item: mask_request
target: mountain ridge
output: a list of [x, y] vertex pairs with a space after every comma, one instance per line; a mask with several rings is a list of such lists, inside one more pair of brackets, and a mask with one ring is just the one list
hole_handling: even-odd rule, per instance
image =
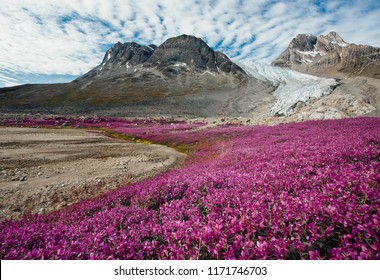
[[312, 34], [299, 34], [291, 40], [286, 50], [282, 53], [270, 65], [287, 68], [301, 72], [316, 75], [348, 77], [353, 76], [364, 76], [372, 78], [380, 79], [380, 48], [366, 45], [360, 45], [347, 43], [336, 32], [332, 31], [326, 35], [319, 35], [318, 37]]
[[[352, 61], [352, 66], [368, 68], [368, 63], [361, 64], [357, 57], [365, 61], [361, 56], [369, 51], [365, 48], [343, 58], [337, 50], [344, 50], [357, 45], [347, 43], [335, 32], [317, 37], [311, 34], [303, 34], [293, 39], [289, 45], [294, 55], [288, 57], [299, 61], [294, 64], [291, 59], [281, 61], [286, 68], [301, 68], [296, 72], [248, 61], [232, 61], [224, 54], [209, 47], [202, 39], [189, 35], [181, 35], [167, 40], [159, 46], [151, 45], [141, 45], [135, 42], [122, 43], [118, 42], [106, 51], [100, 64], [72, 82], [64, 84], [36, 85], [24, 85], [12, 88], [0, 88], [1, 112], [24, 112], [56, 114], [63, 115], [78, 114], [85, 115], [89, 114], [132, 117], [182, 116], [193, 117], [239, 117], [256, 118], [291, 117], [296, 120], [323, 118], [338, 118], [369, 114], [378, 115], [380, 107], [380, 79], [364, 78], [353, 73], [354, 78], [342, 78], [343, 72], [338, 70], [343, 65], [343, 61]], [[299, 73], [314, 74], [310, 76]]]
[[212, 50], [203, 40], [194, 36], [181, 35], [169, 39], [159, 46], [150, 45], [144, 46], [134, 42], [124, 43], [118, 42], [106, 52], [101, 63], [90, 71], [70, 83], [64, 84], [36, 85], [27, 85], [0, 91], [0, 97], [3, 101], [2, 110], [14, 110], [25, 111], [29, 110], [65, 114], [72, 112], [106, 114], [115, 114], [125, 116], [176, 115], [210, 116], [223, 115], [246, 115], [251, 114], [252, 110], [259, 110], [260, 114], [266, 110], [255, 104], [263, 98], [273, 99], [268, 95], [272, 88], [270, 84], [248, 76], [244, 71], [221, 52]]
[[190, 35], [183, 34], [179, 36], [168, 39], [159, 46], [153, 45], [141, 45], [135, 42], [122, 43], [118, 42], [105, 53], [102, 63], [82, 76], [77, 78], [74, 82], [110, 75], [116, 75], [131, 74], [137, 72], [154, 72], [160, 76], [171, 77], [183, 73], [192, 74], [203, 74], [207, 71], [215, 75], [221, 74], [230, 75], [240, 80], [244, 79], [246, 73], [240, 67], [235, 64], [224, 54], [218, 51], [213, 50], [200, 38]]

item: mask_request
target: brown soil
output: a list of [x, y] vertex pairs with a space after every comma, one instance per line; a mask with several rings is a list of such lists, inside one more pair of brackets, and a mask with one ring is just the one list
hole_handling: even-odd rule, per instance
[[93, 197], [122, 185], [155, 175], [175, 166], [186, 156], [166, 146], [141, 144], [109, 138], [96, 131], [87, 131], [79, 129], [14, 128], [10, 127], [0, 127], [0, 220], [5, 218], [16, 219], [27, 213], [43, 213], [58, 209], [86, 198]]

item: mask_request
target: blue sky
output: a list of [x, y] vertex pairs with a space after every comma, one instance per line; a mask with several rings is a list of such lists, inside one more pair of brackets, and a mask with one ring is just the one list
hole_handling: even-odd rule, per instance
[[275, 1], [271, 0], [198, 0], [194, 1], [184, 0], [179, 1], [169, 0], [118, 0], [114, 1], [96, 0], [64, 0], [58, 1], [2, 0], [0, 12], [0, 87], [29, 83], [44, 83], [67, 82], [88, 71], [100, 63], [106, 50], [115, 43], [135, 41], [141, 44], [160, 44], [168, 38], [183, 34], [190, 34], [204, 39], [211, 47], [224, 52], [231, 58], [248, 59], [268, 63], [272, 62], [287, 46], [292, 38], [301, 33], [311, 33], [317, 35], [326, 34], [331, 31], [337, 31], [347, 42], [380, 47], [380, 0], [323, 1], [303, 0]]

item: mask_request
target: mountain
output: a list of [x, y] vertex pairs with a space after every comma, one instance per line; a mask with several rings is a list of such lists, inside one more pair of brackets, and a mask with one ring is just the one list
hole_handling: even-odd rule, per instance
[[[106, 52], [106, 53], [101, 64], [82, 76], [76, 79], [76, 81], [86, 80], [105, 75], [110, 74], [121, 73], [125, 73], [132, 72], [128, 69], [132, 66], [140, 65], [150, 58], [157, 46], [153, 45], [143, 46], [139, 44], [134, 42], [123, 43], [118, 42]], [[124, 68], [119, 67], [124, 65]]]
[[[160, 45], [142, 45], [135, 42], [123, 43], [118, 42], [106, 52], [101, 63], [93, 69], [70, 83], [42, 85], [26, 85], [0, 89], [0, 112], [11, 113], [19, 112], [67, 115], [85, 115], [89, 114], [134, 117], [246, 117], [251, 118], [290, 117], [295, 120], [312, 119], [337, 118], [369, 114], [380, 115], [380, 79], [366, 78], [354, 75], [376, 74], [377, 49], [372, 47], [349, 44], [333, 31], [326, 36], [300, 35], [293, 39], [289, 47], [273, 64], [283, 67], [272, 66], [250, 61], [232, 61], [223, 53], [213, 50], [200, 38], [186, 35], [170, 38]], [[292, 69], [321, 76], [334, 77], [328, 79], [290, 70]], [[352, 75], [352, 78], [336, 79], [345, 75]]]
[[315, 36], [311, 34], [299, 34], [291, 41], [288, 47], [271, 65], [292, 69], [301, 72], [318, 75], [348, 77], [359, 76], [363, 76], [380, 79], [380, 48], [364, 45], [359, 45], [347, 43], [335, 32], [331, 32], [326, 35]]
[[0, 89], [0, 97], [2, 101], [1, 111], [15, 111], [44, 112], [61, 114], [72, 113], [84, 114], [86, 113], [109, 114], [128, 116], [176, 115], [213, 116], [226, 114], [235, 116], [251, 114], [254, 109], [262, 111], [261, 106], [256, 105], [264, 94], [267, 99], [272, 89], [271, 85], [254, 78], [249, 77], [243, 69], [234, 63], [225, 54], [213, 50], [201, 39], [193, 36], [183, 35], [166, 40], [161, 46], [150, 45], [145, 46], [134, 42], [124, 43], [117, 43], [107, 51], [101, 63], [87, 73], [70, 83], [64, 84], [38, 85], [25, 85], [12, 88]]
[[170, 38], [158, 47], [154, 45], [143, 46], [134, 42], [121, 44], [120, 41], [107, 51], [101, 64], [86, 74], [75, 80], [75, 82], [96, 78], [111, 76], [131, 74], [138, 76], [136, 72], [145, 73], [150, 73], [162, 78], [168, 77], [172, 79], [179, 75], [184, 74], [194, 76], [207, 74], [212, 76], [227, 75], [241, 81], [247, 75], [244, 71], [230, 60], [227, 56], [220, 52], [212, 50], [204, 41], [197, 37], [186, 35]]

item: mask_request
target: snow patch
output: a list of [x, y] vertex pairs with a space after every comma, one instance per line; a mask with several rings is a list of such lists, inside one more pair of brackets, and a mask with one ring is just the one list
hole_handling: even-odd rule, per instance
[[215, 77], [217, 76], [216, 73], [215, 73], [208, 71], [206, 71], [201, 74], [202, 75], [209, 74]]
[[108, 52], [107, 60], [109, 60], [111, 58], [111, 54], [109, 53]]
[[342, 47], [346, 47], [350, 45], [346, 43], [343, 43], [331, 42], [332, 44], [336, 44]]
[[173, 65], [175, 67], [185, 67], [188, 65], [186, 63], [182, 62], [178, 62]]
[[232, 61], [241, 67], [249, 75], [263, 81], [269, 81], [272, 85], [277, 87], [273, 94], [278, 99], [271, 109], [271, 114], [278, 116], [289, 116], [294, 113], [294, 109], [298, 102], [302, 102], [307, 103], [312, 98], [318, 98], [331, 93], [333, 86], [338, 83], [333, 79], [327, 79], [305, 74], [290, 70], [272, 66], [261, 63], [249, 61]]
[[316, 50], [310, 51], [301, 51], [297, 50], [297, 52], [303, 55], [308, 55], [314, 57], [318, 55], [318, 54], [322, 55], [322, 53], [321, 52]]

